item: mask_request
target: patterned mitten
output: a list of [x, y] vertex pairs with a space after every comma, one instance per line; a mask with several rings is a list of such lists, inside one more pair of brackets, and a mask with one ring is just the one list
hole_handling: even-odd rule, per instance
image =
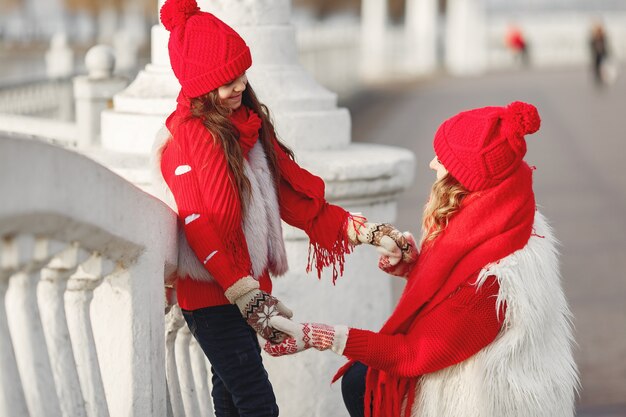
[[417, 257], [417, 253], [416, 246], [407, 240], [405, 236], [391, 224], [385, 223], [370, 223], [363, 217], [357, 214], [351, 214], [348, 227], [348, 237], [351, 243], [356, 245], [361, 243], [365, 243], [373, 245], [383, 249], [383, 253], [390, 258], [390, 262], [394, 265], [400, 261], [413, 262]]
[[[393, 258], [382, 251], [378, 251], [382, 254], [379, 259], [378, 268], [391, 275], [406, 278], [416, 263], [418, 252], [416, 251], [410, 256], [409, 260]], [[417, 248], [414, 238], [410, 232], [404, 232], [403, 234], [409, 245], [414, 248]]]
[[264, 345], [264, 350], [272, 356], [282, 356], [297, 353], [312, 347], [320, 351], [330, 349], [336, 353], [341, 355], [345, 348], [349, 330], [347, 326], [334, 326], [317, 323], [297, 323], [283, 317], [276, 316], [270, 319], [271, 326], [290, 336], [278, 344], [272, 344], [268, 342]]
[[272, 343], [280, 343], [288, 336], [272, 327], [270, 323], [271, 317], [280, 316], [291, 318], [293, 315], [292, 311], [285, 306], [278, 299], [267, 293], [258, 289], [255, 289], [242, 295], [234, 300], [239, 309], [249, 325], [262, 337]]

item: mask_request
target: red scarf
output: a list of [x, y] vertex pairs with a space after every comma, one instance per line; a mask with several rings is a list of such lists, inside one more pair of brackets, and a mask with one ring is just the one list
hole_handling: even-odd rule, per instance
[[[458, 213], [451, 219], [447, 228], [427, 247], [423, 249], [417, 264], [408, 276], [408, 282], [395, 310], [379, 332], [382, 334], [406, 334], [414, 322], [447, 297], [462, 284], [475, 277], [482, 268], [524, 247], [531, 236], [535, 210], [534, 194], [532, 190], [532, 170], [523, 162], [518, 170], [496, 187], [475, 193], [467, 197]], [[370, 367], [366, 378], [365, 417], [372, 415], [379, 417], [399, 417], [403, 398], [407, 399], [404, 415], [409, 417], [413, 402], [417, 378], [401, 378]], [[339, 371], [334, 380], [338, 378], [352, 365], [351, 361]]]
[[259, 137], [259, 132], [262, 123], [260, 118], [256, 113], [245, 106], [242, 105], [230, 115], [230, 120], [239, 133], [239, 142], [244, 158], [247, 158], [250, 151], [256, 143]]

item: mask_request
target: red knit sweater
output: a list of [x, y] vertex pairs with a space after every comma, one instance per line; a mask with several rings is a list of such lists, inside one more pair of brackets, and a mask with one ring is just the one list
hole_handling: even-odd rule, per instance
[[427, 313], [414, 322], [407, 333], [390, 335], [357, 329], [350, 329], [344, 355], [351, 359], [359, 361], [375, 369], [382, 369], [391, 374], [401, 377], [413, 377], [437, 371], [465, 360], [493, 341], [500, 330], [505, 311], [496, 312], [496, 299], [499, 289], [497, 281], [491, 276], [480, 288], [467, 283], [463, 285], [454, 293], [436, 306], [431, 307]]
[[[226, 158], [220, 145], [215, 141], [199, 119], [191, 118], [183, 106], [179, 105], [178, 111], [168, 118], [167, 125], [173, 137], [163, 150], [161, 160], [161, 171], [176, 201], [179, 217], [184, 225], [187, 239], [191, 247], [210, 274], [215, 278], [215, 282], [206, 282], [189, 279], [177, 279], [177, 294], [180, 307], [189, 310], [218, 305], [229, 304], [223, 292], [243, 277], [252, 275], [251, 263], [242, 227], [241, 206], [236, 189], [231, 180]], [[319, 258], [341, 249], [336, 242], [344, 240], [346, 223], [349, 213], [339, 207], [327, 203], [324, 198], [324, 184], [322, 180], [299, 167], [276, 145], [281, 175], [280, 187], [278, 191], [281, 218], [286, 222], [305, 231], [309, 236]], [[261, 289], [271, 293], [272, 286], [269, 275], [266, 271], [259, 279]], [[342, 258], [343, 252], [335, 257]]]

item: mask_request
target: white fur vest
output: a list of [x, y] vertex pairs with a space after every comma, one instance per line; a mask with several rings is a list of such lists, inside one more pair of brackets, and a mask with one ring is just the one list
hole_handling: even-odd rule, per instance
[[573, 342], [571, 316], [561, 285], [555, 238], [544, 217], [537, 211], [534, 223], [534, 233], [524, 248], [486, 267], [480, 272], [476, 285], [481, 286], [488, 276], [496, 276], [500, 286], [497, 302], [497, 312], [502, 302], [506, 303], [506, 314], [501, 332], [494, 341], [470, 358], [458, 364], [421, 377], [415, 392], [416, 398], [410, 417], [573, 417], [575, 398], [579, 385], [577, 370], [572, 354]]
[[[253, 276], [257, 279], [266, 269], [274, 276], [284, 275], [288, 268], [286, 252], [284, 244], [277, 193], [264, 150], [260, 142], [257, 142], [249, 153], [248, 159], [244, 161], [244, 169], [251, 186], [251, 196], [247, 204], [242, 225], [252, 266]], [[175, 276], [181, 278], [189, 277], [199, 280], [211, 281], [214, 279], [204, 267], [188, 244], [183, 227], [178, 227], [178, 264]], [[164, 126], [157, 135], [153, 149], [154, 162], [153, 167], [153, 173], [154, 193], [174, 209], [176, 209], [175, 201], [161, 174], [160, 165], [162, 150], [172, 136]]]

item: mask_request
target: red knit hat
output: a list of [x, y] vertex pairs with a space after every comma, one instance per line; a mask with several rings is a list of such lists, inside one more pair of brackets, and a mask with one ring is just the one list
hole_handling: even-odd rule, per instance
[[462, 112], [445, 121], [436, 132], [434, 140], [434, 149], [437, 157], [446, 169], [464, 186], [471, 191], [487, 189], [496, 185], [513, 173], [519, 167], [527, 149], [524, 135], [534, 133], [540, 128], [540, 117], [535, 106], [521, 102], [514, 102], [505, 107], [486, 107]]
[[168, 49], [172, 68], [181, 85], [184, 94], [188, 97], [196, 97], [207, 93], [235, 79], [251, 66], [252, 61], [250, 51], [244, 40], [230, 27], [210, 13], [201, 12], [195, 0], [166, 0], [160, 11], [161, 21], [170, 34]]

